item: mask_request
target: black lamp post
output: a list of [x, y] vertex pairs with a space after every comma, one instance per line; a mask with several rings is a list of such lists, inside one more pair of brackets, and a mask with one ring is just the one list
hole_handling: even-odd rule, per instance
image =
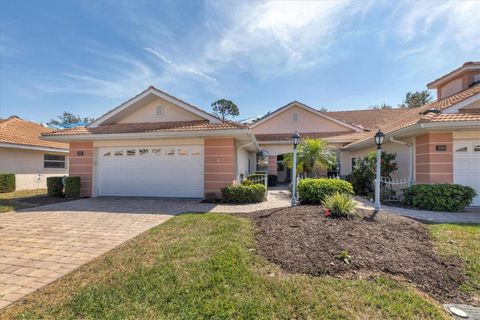
[[294, 207], [297, 205], [296, 192], [296, 161], [297, 163], [296, 154], [297, 146], [300, 139], [300, 136], [296, 130], [292, 136], [292, 142], [294, 151], [293, 152], [293, 158], [292, 179], [292, 193], [291, 206]]
[[376, 169], [375, 192], [375, 198], [374, 215], [375, 215], [381, 210], [380, 193], [380, 189], [381, 183], [380, 185], [381, 169], [381, 161], [382, 145], [384, 141], [385, 137], [385, 134], [379, 129], [377, 133], [375, 134], [374, 139], [375, 143], [377, 146]]

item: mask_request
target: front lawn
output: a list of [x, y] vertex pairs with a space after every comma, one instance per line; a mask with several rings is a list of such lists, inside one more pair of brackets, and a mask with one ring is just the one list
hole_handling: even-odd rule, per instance
[[439, 251], [443, 254], [457, 256], [465, 262], [466, 272], [469, 279], [462, 285], [461, 289], [470, 294], [473, 295], [476, 300], [477, 304], [480, 304], [480, 225], [466, 225], [444, 224], [440, 224], [438, 225], [431, 225], [430, 230], [431, 234], [436, 241]]
[[448, 319], [437, 303], [416, 292], [410, 285], [378, 276], [372, 280], [355, 280], [288, 274], [258, 256], [255, 247], [253, 226], [248, 219], [218, 214], [189, 214], [175, 217], [75, 271], [53, 284], [27, 297], [26, 301], [14, 305], [0, 312], [0, 318], [5, 319], [17, 318], [22, 319], [56, 318], [69, 319], [121, 319], [130, 318], [153, 319], [294, 319]]
[[57, 202], [66, 201], [64, 198], [58, 197], [53, 197], [47, 196], [47, 189], [39, 189], [37, 190], [24, 190], [6, 193], [0, 193], [0, 213], [9, 211], [14, 210], [33, 207]]

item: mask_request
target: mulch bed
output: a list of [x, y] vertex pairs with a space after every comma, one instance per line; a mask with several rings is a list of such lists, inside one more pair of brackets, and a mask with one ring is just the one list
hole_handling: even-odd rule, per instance
[[[270, 261], [279, 265], [286, 271], [294, 273], [303, 273], [315, 276], [327, 275], [345, 278], [367, 278], [375, 274], [385, 274], [406, 279], [441, 302], [469, 302], [469, 297], [459, 291], [459, 287], [466, 278], [463, 269], [463, 263], [458, 258], [441, 256], [435, 252], [433, 243], [424, 225], [411, 219], [384, 213], [379, 214], [375, 221], [325, 218], [323, 208], [319, 206], [301, 206], [294, 208], [271, 209], [245, 214], [252, 219], [257, 230], [258, 252]], [[341, 251], [347, 251], [351, 259], [348, 264], [338, 257]], [[360, 210], [363, 216], [368, 216], [372, 212]]]

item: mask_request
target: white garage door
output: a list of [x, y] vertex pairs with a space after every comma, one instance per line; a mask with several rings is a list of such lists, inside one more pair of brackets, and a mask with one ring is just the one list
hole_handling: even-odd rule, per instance
[[96, 175], [97, 195], [102, 196], [140, 196], [163, 197], [203, 197], [204, 181], [204, 167], [203, 146], [196, 145], [188, 146], [156, 146], [134, 147], [103, 147], [97, 149], [97, 164]]
[[476, 206], [480, 206], [480, 140], [454, 140], [454, 183], [470, 186], [478, 193], [472, 205]]

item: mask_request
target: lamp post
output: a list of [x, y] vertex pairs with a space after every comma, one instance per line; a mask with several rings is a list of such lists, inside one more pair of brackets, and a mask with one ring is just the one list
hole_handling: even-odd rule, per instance
[[375, 143], [377, 146], [376, 169], [375, 192], [375, 201], [373, 217], [381, 210], [380, 193], [380, 187], [381, 165], [381, 157], [382, 149], [381, 147], [384, 141], [385, 135], [380, 129], [379, 129], [377, 133], [375, 134], [374, 139]]
[[292, 136], [293, 149], [294, 149], [293, 154], [293, 158], [292, 179], [292, 193], [291, 206], [294, 207], [297, 205], [296, 192], [296, 174], [297, 158], [296, 160], [297, 155], [296, 151], [298, 142], [299, 142], [300, 136], [296, 130]]

